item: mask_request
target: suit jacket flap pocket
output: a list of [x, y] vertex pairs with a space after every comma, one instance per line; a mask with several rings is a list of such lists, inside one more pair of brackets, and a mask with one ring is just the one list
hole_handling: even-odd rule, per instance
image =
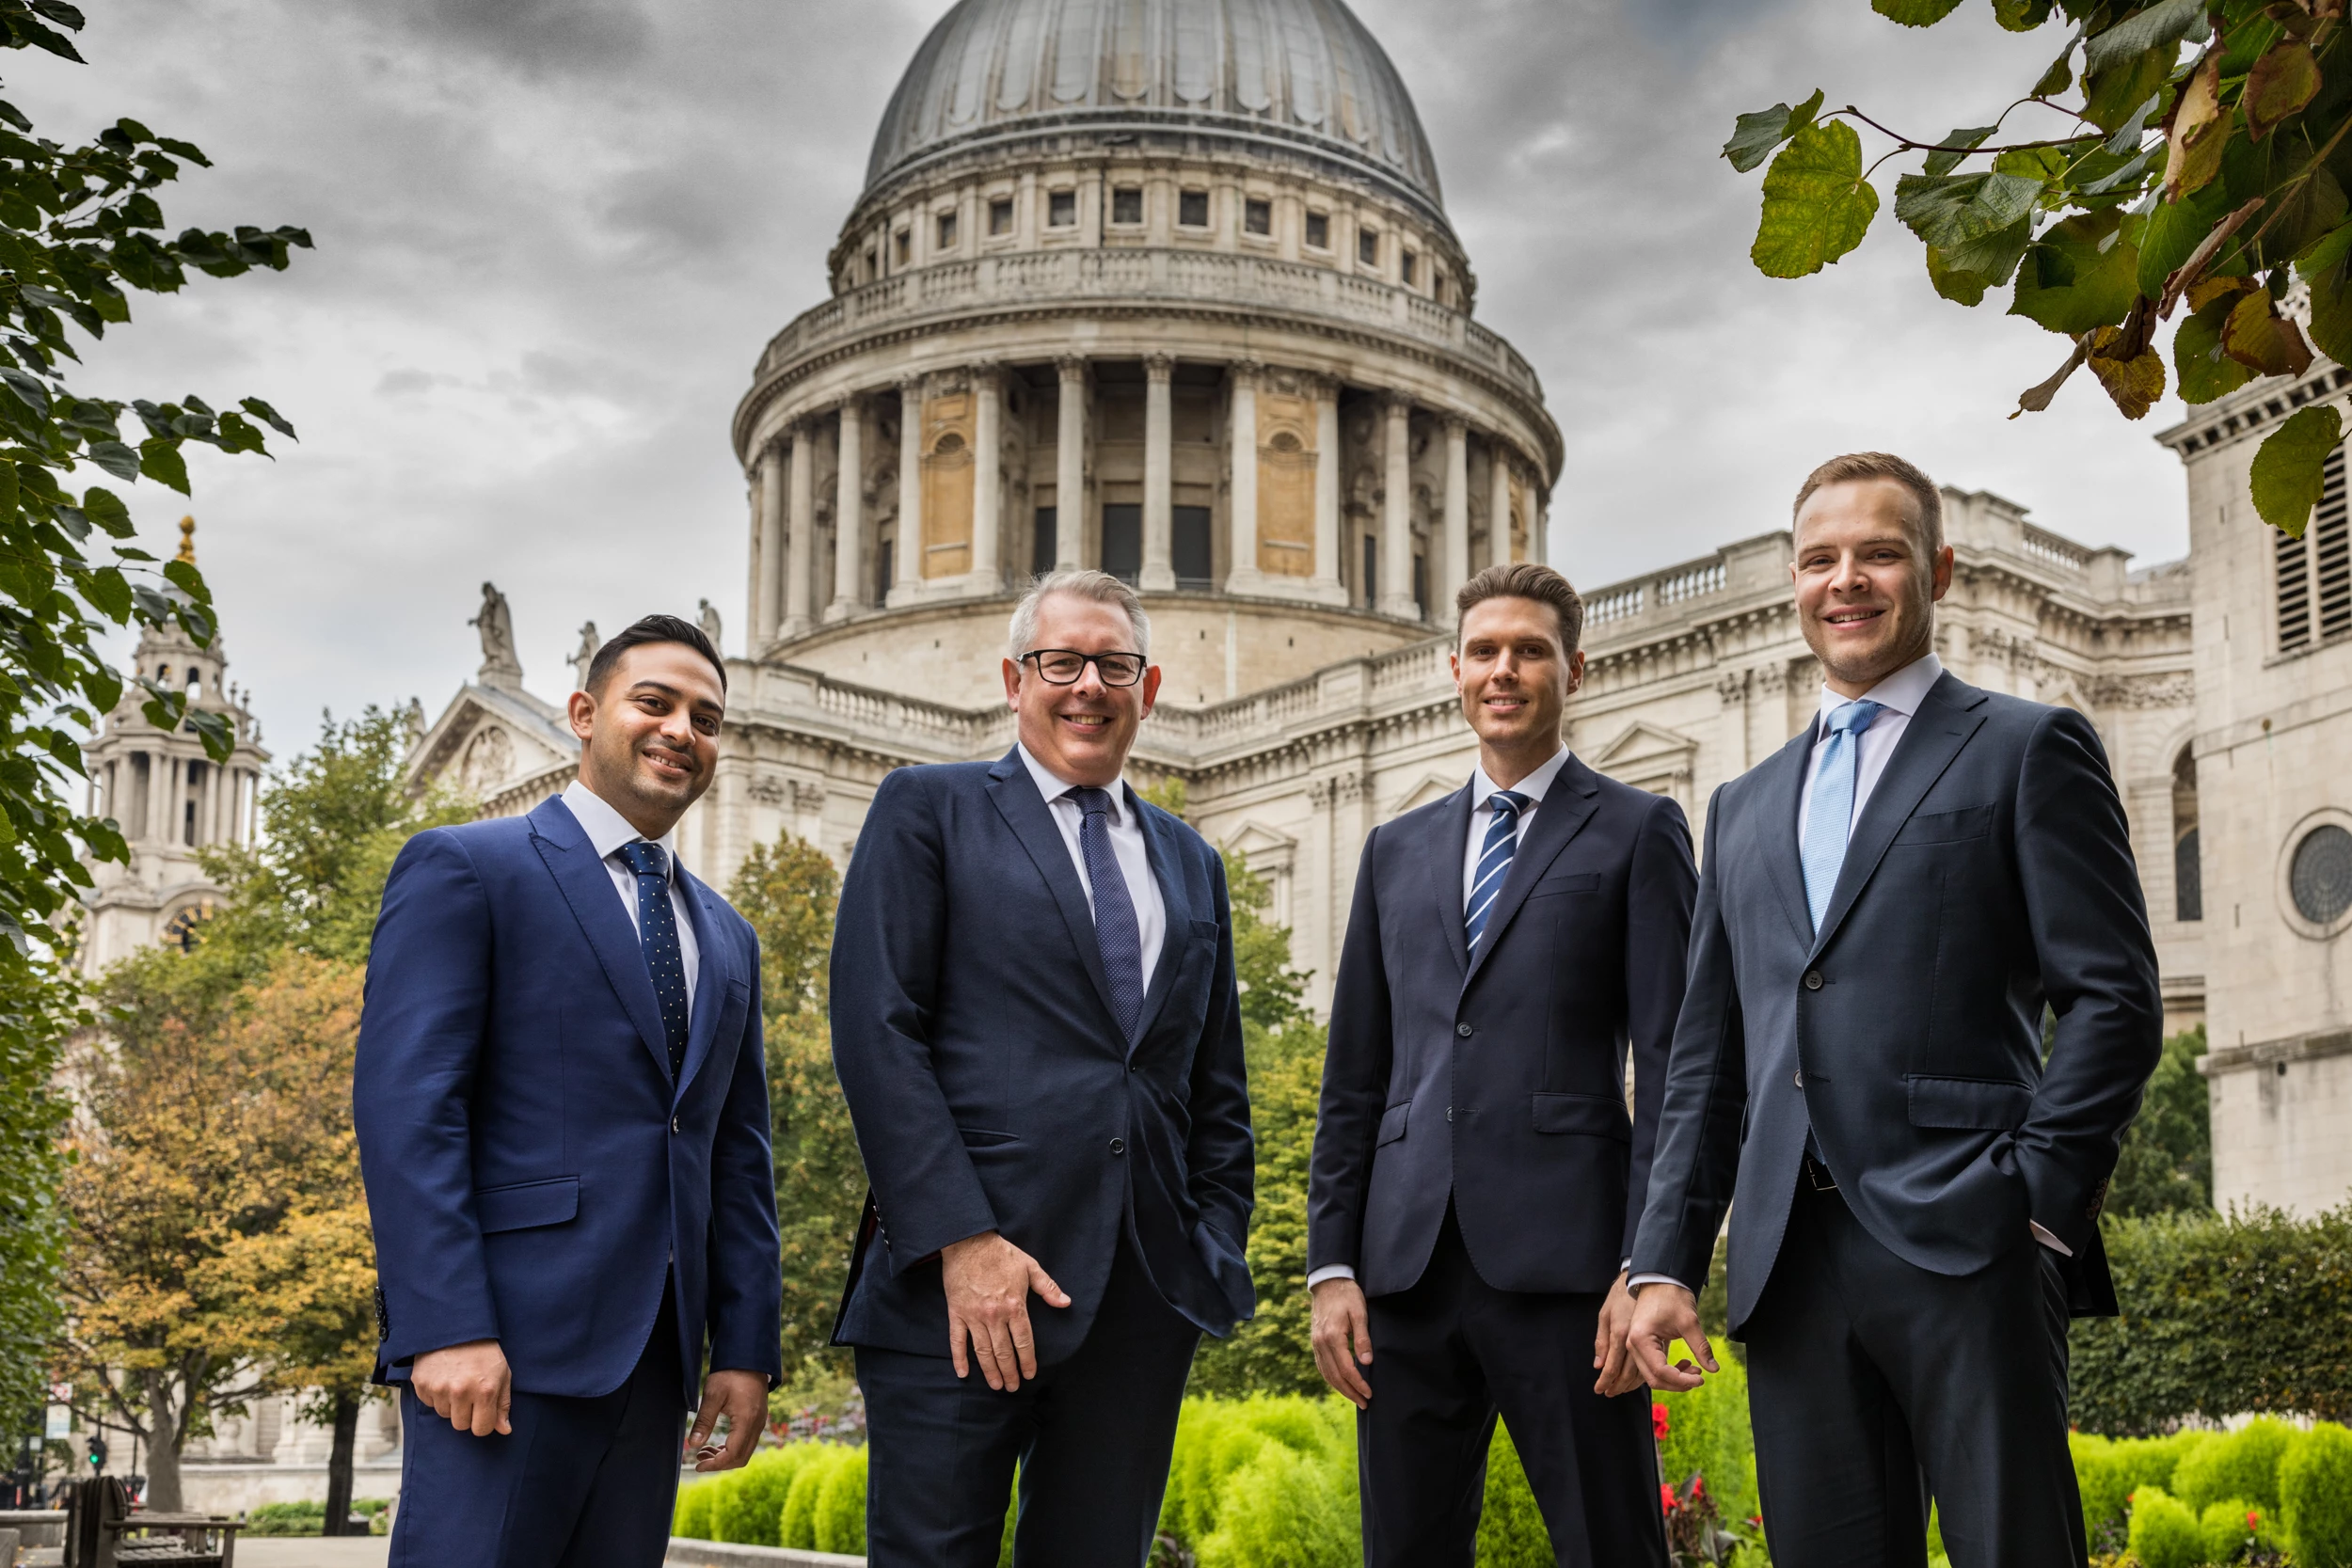
[[476, 1190], [474, 1196], [479, 1229], [484, 1234], [565, 1223], [577, 1216], [579, 1203], [579, 1177], [570, 1176]]
[[1903, 845], [1954, 843], [1984, 837], [1993, 825], [1995, 808], [1989, 804], [1953, 811], [1915, 815], [1908, 820], [1896, 836], [1895, 843]]
[[1919, 1076], [1909, 1079], [1908, 1108], [1911, 1124], [1921, 1127], [1978, 1130], [2012, 1131], [2026, 1120], [2034, 1092], [2029, 1085], [2015, 1081]]
[[1527, 895], [1531, 898], [1564, 894], [1597, 891], [1600, 882], [1599, 873], [1584, 872], [1548, 876], [1535, 883]]
[[1406, 1134], [1410, 1101], [1389, 1106], [1384, 1112], [1379, 1122], [1375, 1147], [1403, 1138]]
[[1009, 1132], [958, 1124], [957, 1130], [966, 1148], [984, 1148], [1019, 1142], [1017, 1135]]
[[1630, 1119], [1622, 1101], [1614, 1097], [1567, 1093], [1537, 1093], [1533, 1096], [1533, 1128], [1537, 1133], [1569, 1133], [1609, 1137], [1630, 1143], [1632, 1132]]

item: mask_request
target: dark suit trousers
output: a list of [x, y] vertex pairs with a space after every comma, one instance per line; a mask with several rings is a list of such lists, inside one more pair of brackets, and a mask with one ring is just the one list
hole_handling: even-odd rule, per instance
[[[1123, 1235], [1096, 1317], [1077, 1351], [1009, 1393], [990, 1389], [976, 1360], [961, 1381], [948, 1358], [858, 1346], [855, 1362], [868, 1420], [867, 1560], [873, 1568], [994, 1568], [1018, 1465], [1020, 1511], [1013, 1552], [1017, 1568], [1140, 1568], [1150, 1551], [1166, 1485], [1181, 1400], [1200, 1331], [1162, 1300]], [[1030, 1313], [1054, 1311], [1032, 1295]]]
[[1502, 1291], [1486, 1285], [1475, 1273], [1450, 1203], [1431, 1259], [1412, 1288], [1367, 1300], [1374, 1363], [1364, 1370], [1374, 1396], [1358, 1424], [1366, 1568], [1471, 1568], [1483, 1502], [1486, 1461], [1498, 1413], [1509, 1429], [1562, 1568], [1637, 1568], [1667, 1562], [1647, 1392], [1606, 1400], [1596, 1394], [1591, 1355], [1601, 1295]]
[[2054, 1257], [2028, 1237], [1976, 1274], [1953, 1277], [1917, 1268], [1886, 1250], [1861, 1227], [1835, 1190], [1819, 1191], [1802, 1175], [1788, 1228], [1759, 1303], [1744, 1327], [1758, 1473], [1769, 1547], [1776, 1568], [1925, 1568], [1928, 1498], [1932, 1494], [1952, 1568], [2051, 1568], [2086, 1563], [2084, 1526], [2067, 1440], [2066, 1291]]
[[629, 1378], [613, 1392], [595, 1398], [550, 1397], [518, 1390], [512, 1395], [509, 1435], [460, 1433], [403, 1386], [403, 1471], [400, 1503], [389, 1550], [389, 1568], [658, 1568], [667, 1551], [686, 1417], [679, 1401], [678, 1334], [673, 1295], [667, 1289], [649, 1340]]

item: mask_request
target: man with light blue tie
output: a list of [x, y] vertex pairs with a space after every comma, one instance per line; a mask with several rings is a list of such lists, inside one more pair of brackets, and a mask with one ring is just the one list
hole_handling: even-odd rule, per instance
[[[2155, 958], [2122, 808], [2093, 726], [2077, 712], [1975, 689], [1945, 672], [1933, 652], [1934, 607], [1952, 580], [1937, 488], [1902, 458], [1866, 451], [1823, 464], [1799, 491], [1794, 522], [1796, 610], [1826, 681], [1818, 718], [1775, 756], [1718, 790], [1708, 816], [1687, 993], [1672, 1048], [1658, 1152], [1632, 1259], [1631, 1356], [1653, 1387], [1689, 1389], [1716, 1366], [1693, 1303], [1729, 1207], [1729, 1332], [1746, 1343], [1766, 1535], [1778, 1568], [1924, 1568], [1931, 1499], [1954, 1568], [2034, 1568], [2086, 1560], [2081, 1510], [2067, 1446], [2066, 1321], [2116, 1310], [2097, 1223], [2120, 1141], [2161, 1051]], [[1669, 1359], [1679, 1338], [1698, 1362]]]

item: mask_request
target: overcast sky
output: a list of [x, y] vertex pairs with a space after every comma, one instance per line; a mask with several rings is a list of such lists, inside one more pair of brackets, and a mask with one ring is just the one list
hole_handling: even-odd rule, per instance
[[[90, 0], [82, 68], [25, 50], [7, 56], [7, 93], [49, 136], [80, 138], [121, 114], [200, 145], [216, 163], [164, 193], [171, 225], [301, 224], [318, 242], [290, 269], [136, 300], [134, 326], [88, 353], [77, 388], [112, 397], [265, 396], [302, 432], [273, 462], [192, 451], [200, 559], [221, 604], [227, 650], [281, 758], [312, 737], [318, 713], [420, 696], [435, 715], [480, 658], [468, 621], [485, 578], [510, 594], [529, 685], [560, 698], [581, 621], [613, 630], [647, 610], [717, 602], [739, 650], [746, 552], [744, 487], [728, 445], [728, 420], [766, 338], [824, 295], [822, 257], [860, 188], [869, 140], [898, 74], [949, 0]], [[1781, 525], [1795, 483], [1822, 455], [1869, 446], [1904, 451], [1947, 483], [2001, 492], [2064, 534], [2164, 560], [2185, 549], [2184, 487], [2176, 461], [2149, 439], [2179, 404], [2127, 425], [2084, 375], [2047, 415], [2007, 422], [2017, 391], [2054, 370], [2066, 345], [2029, 323], [1941, 302], [1926, 287], [1919, 245], [1883, 211], [1862, 250], [1810, 280], [1768, 281], [1748, 264], [1757, 185], [1715, 156], [1737, 113], [1822, 88], [1920, 136], [1979, 122], [2040, 73], [2060, 34], [2002, 35], [1979, 0], [1930, 33], [1896, 28], [1852, 0], [1356, 0], [1400, 68], [1436, 148], [1450, 214], [1480, 275], [1480, 313], [1538, 368], [1568, 453], [1553, 501], [1553, 560], [1588, 588]], [[183, 505], [149, 483], [130, 496], [146, 543], [167, 554]]]

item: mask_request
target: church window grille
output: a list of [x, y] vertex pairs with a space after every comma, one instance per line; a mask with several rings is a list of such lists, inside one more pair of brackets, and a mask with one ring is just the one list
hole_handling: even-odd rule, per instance
[[2197, 772], [2193, 750], [2185, 747], [2176, 760], [2173, 772], [2172, 807], [2174, 844], [2174, 878], [2175, 919], [2184, 922], [2201, 921], [2201, 867]]
[[1041, 576], [1054, 571], [1057, 562], [1057, 506], [1039, 506], [1034, 511], [1031, 556], [1031, 572], [1033, 576]]
[[1379, 235], [1377, 230], [1367, 228], [1359, 230], [1359, 263], [1369, 266], [1377, 266], [1379, 258]]
[[1111, 221], [1116, 224], [1141, 224], [1144, 220], [1142, 189], [1138, 187], [1118, 187], [1113, 189]]
[[1209, 223], [1209, 193], [1205, 190], [1182, 190], [1179, 196], [1178, 223], [1184, 227], [1205, 228]]
[[1208, 506], [1174, 506], [1171, 513], [1171, 565], [1180, 590], [1196, 593], [1210, 593], [1214, 586], [1212, 512]]
[[2312, 926], [2330, 926], [2352, 908], [2352, 834], [2343, 827], [2329, 822], [2313, 829], [2294, 847], [2289, 865], [2289, 892], [2298, 913]]
[[1416, 282], [1418, 258], [1415, 252], [1408, 249], [1403, 252], [1401, 259], [1401, 280], [1408, 287], [1413, 286]]
[[2325, 461], [2322, 496], [2302, 539], [2278, 534], [2273, 539], [2280, 651], [2291, 652], [2352, 634], [2352, 507], [2348, 507], [2345, 451], [2340, 446]]
[[1132, 586], [1137, 582], [1142, 562], [1141, 505], [1135, 503], [1108, 503], [1103, 507], [1101, 569]]
[[874, 248], [868, 247], [864, 253], [865, 275], [867, 281], [875, 280], [879, 276], [878, 258]]
[[958, 244], [958, 214], [951, 211], [938, 214], [936, 220], [936, 247], [943, 251], [952, 251]]
[[1013, 227], [1013, 203], [1011, 198], [998, 198], [991, 200], [988, 207], [988, 231], [992, 237], [1010, 234]]
[[1077, 198], [1075, 190], [1057, 190], [1048, 193], [1048, 222], [1050, 227], [1058, 228], [1073, 227], [1077, 222]]
[[1244, 226], [1247, 232], [1257, 235], [1270, 235], [1272, 228], [1270, 200], [1260, 198], [1249, 198], [1245, 201], [1245, 217]]
[[1327, 214], [1311, 211], [1306, 214], [1305, 227], [1305, 243], [1309, 247], [1318, 249], [1328, 249], [1330, 245], [1329, 232], [1329, 217]]
[[1361, 602], [1363, 607], [1369, 608], [1377, 603], [1377, 566], [1378, 542], [1376, 536], [1367, 532], [1362, 539], [1362, 590]]
[[894, 240], [894, 252], [896, 264], [902, 267], [908, 264], [911, 259], [911, 233], [905, 230], [900, 230], [896, 232]]

